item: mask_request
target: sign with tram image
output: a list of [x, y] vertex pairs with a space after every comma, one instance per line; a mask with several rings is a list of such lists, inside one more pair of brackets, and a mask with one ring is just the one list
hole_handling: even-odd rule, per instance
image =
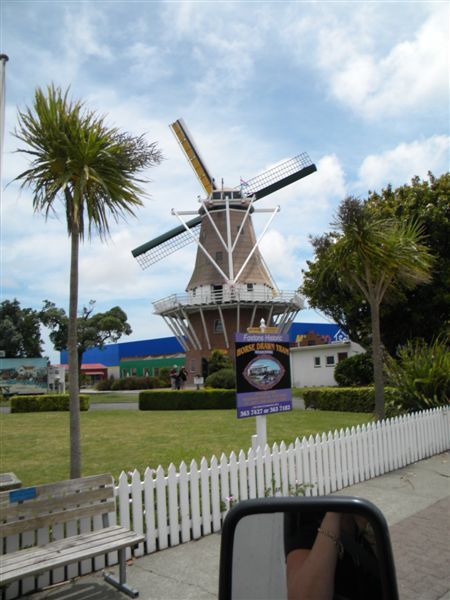
[[237, 417], [244, 418], [291, 411], [292, 405], [289, 350], [289, 334], [269, 333], [235, 333], [236, 367]]

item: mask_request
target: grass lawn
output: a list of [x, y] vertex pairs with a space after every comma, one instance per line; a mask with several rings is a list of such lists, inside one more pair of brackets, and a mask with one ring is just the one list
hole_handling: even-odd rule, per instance
[[[137, 468], [142, 474], [147, 466], [154, 469], [161, 464], [165, 469], [172, 461], [177, 467], [182, 460], [188, 463], [193, 459], [198, 461], [204, 456], [209, 460], [214, 453], [218, 458], [222, 452], [228, 455], [231, 451], [248, 450], [251, 442], [251, 435], [255, 433], [255, 418], [236, 420], [235, 410], [185, 411], [110, 411], [81, 413], [83, 461], [83, 475], [110, 472], [117, 478], [122, 470], [129, 471]], [[50, 412], [42, 413], [0, 414], [0, 429], [1, 449], [0, 472], [14, 472], [25, 486], [61, 480], [68, 478], [69, 433], [69, 413]], [[296, 410], [282, 415], [270, 415], [267, 419], [268, 440], [270, 444], [283, 441], [291, 443], [295, 438], [369, 422], [372, 416], [368, 414]]]

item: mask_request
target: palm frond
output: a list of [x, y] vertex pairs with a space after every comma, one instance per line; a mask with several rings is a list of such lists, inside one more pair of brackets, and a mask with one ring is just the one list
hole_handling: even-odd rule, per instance
[[52, 84], [44, 92], [40, 87], [36, 90], [33, 106], [19, 113], [15, 135], [24, 145], [16, 151], [29, 155], [31, 160], [30, 167], [15, 178], [24, 187], [32, 189], [34, 210], [43, 213], [46, 217], [55, 210], [55, 200], [60, 199], [64, 204], [69, 235], [73, 231], [74, 219], [81, 238], [85, 233], [84, 221], [87, 220], [89, 236], [95, 230], [103, 237], [108, 235], [110, 217], [115, 221], [135, 213], [135, 209], [143, 204], [145, 178], [139, 178], [138, 174], [144, 169], [158, 164], [163, 158], [155, 143], [148, 143], [143, 136], [136, 137], [107, 126], [104, 117], [86, 109], [82, 102], [69, 100], [69, 90], [63, 91]]

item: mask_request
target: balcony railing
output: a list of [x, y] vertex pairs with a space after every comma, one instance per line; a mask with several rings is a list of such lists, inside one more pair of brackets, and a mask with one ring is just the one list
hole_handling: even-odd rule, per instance
[[299, 309], [303, 308], [304, 304], [303, 298], [298, 292], [292, 291], [279, 291], [275, 292], [267, 287], [250, 290], [242, 288], [223, 286], [223, 289], [218, 290], [202, 288], [182, 294], [173, 294], [157, 301], [153, 302], [155, 313], [159, 314], [180, 307], [209, 305], [214, 304], [229, 304], [238, 302], [243, 303], [273, 303], [292, 304]]

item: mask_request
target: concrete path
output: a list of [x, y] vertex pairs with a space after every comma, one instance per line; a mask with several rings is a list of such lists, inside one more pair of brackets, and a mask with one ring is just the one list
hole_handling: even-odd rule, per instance
[[[401, 600], [450, 600], [450, 453], [447, 452], [380, 477], [347, 488], [336, 494], [357, 496], [371, 500], [383, 511], [389, 525], [395, 560]], [[129, 583], [138, 589], [142, 600], [159, 600], [210, 599], [217, 598], [220, 543], [220, 534], [213, 534], [205, 538], [146, 556], [132, 561], [127, 570]], [[30, 600], [122, 600], [126, 598], [102, 581], [100, 572], [30, 596]]]

